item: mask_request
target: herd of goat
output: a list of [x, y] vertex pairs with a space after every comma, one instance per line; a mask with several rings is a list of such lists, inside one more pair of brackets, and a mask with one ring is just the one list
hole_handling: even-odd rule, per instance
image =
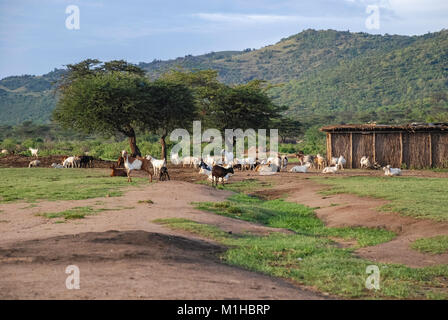
[[[240, 158], [235, 158], [233, 154], [223, 149], [221, 155], [215, 156], [208, 155], [204, 158], [200, 158], [188, 156], [181, 158], [176, 155], [171, 158], [171, 162], [175, 165], [179, 165], [200, 168], [199, 173], [207, 175], [212, 184], [224, 183], [229, 180], [230, 176], [234, 174], [234, 170], [239, 170], [241, 171], [250, 170], [264, 174], [269, 174], [286, 170], [288, 162], [288, 157], [277, 155], [262, 159], [252, 157]], [[150, 181], [152, 181], [153, 175], [158, 176], [159, 180], [170, 180], [166, 159], [157, 159], [149, 155], [145, 157], [132, 157], [124, 149], [116, 163], [111, 166], [111, 176], [126, 176], [129, 182], [132, 182], [131, 175], [132, 171], [138, 170], [147, 172]], [[335, 173], [343, 169], [346, 164], [346, 160], [343, 156], [331, 158], [330, 163], [320, 154], [315, 155], [307, 155], [300, 152], [295, 155], [300, 165], [293, 166], [289, 171], [295, 173], [306, 173], [311, 168], [319, 170], [323, 173]], [[87, 155], [81, 156], [72, 156], [64, 157], [61, 163], [52, 163], [51, 168], [93, 168], [94, 157]], [[360, 161], [360, 167], [363, 169], [380, 169], [381, 167], [376, 161], [372, 164], [367, 156], [363, 156]], [[392, 168], [388, 165], [382, 168], [386, 176], [394, 176], [401, 175], [401, 169], [397, 168]], [[39, 167], [41, 162], [37, 159], [31, 161], [28, 167]], [[38, 149], [29, 148], [32, 156], [38, 158]]]

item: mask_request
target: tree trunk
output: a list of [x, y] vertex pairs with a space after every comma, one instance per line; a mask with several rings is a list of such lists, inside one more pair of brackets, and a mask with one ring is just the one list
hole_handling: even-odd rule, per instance
[[167, 159], [166, 148], [166, 144], [165, 140], [166, 136], [164, 135], [162, 135], [160, 139], [161, 147], [162, 151], [161, 149], [161, 155], [162, 159]]
[[132, 157], [141, 156], [141, 153], [136, 143], [136, 140], [135, 131], [131, 128], [128, 138], [129, 138], [129, 141], [131, 152]]

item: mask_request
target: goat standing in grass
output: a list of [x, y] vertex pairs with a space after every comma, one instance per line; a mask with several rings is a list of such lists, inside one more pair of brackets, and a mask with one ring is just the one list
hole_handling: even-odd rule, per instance
[[128, 179], [128, 182], [132, 182], [131, 175], [132, 170], [142, 170], [147, 172], [149, 176], [150, 182], [152, 182], [151, 163], [150, 161], [145, 158], [139, 157], [135, 158], [128, 155], [127, 151], [123, 150], [122, 152], [122, 156], [124, 160], [124, 166], [126, 170]]

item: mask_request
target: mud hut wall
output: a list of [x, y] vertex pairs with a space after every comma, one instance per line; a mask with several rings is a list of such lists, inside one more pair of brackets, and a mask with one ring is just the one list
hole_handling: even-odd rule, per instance
[[403, 163], [405, 163], [408, 168], [414, 169], [419, 169], [424, 168], [431, 167], [431, 147], [432, 142], [430, 137], [430, 133], [424, 132], [419, 132], [415, 133], [403, 133]]
[[340, 133], [336, 134], [331, 134], [331, 157], [339, 157], [341, 154], [346, 160], [348, 169], [350, 166], [351, 161], [350, 154], [350, 147], [351, 149], [350, 140], [350, 133]]
[[401, 163], [400, 162], [401, 147], [400, 140], [400, 133], [376, 133], [375, 142], [375, 151], [376, 153], [375, 158], [378, 163], [384, 166], [389, 164], [393, 167], [400, 167]]
[[364, 134], [360, 133], [352, 133], [353, 151], [353, 168], [360, 168], [360, 161], [363, 156], [368, 156], [370, 161], [373, 162], [373, 133], [368, 133]]
[[440, 168], [448, 168], [448, 133], [431, 133], [432, 155], [432, 166]]

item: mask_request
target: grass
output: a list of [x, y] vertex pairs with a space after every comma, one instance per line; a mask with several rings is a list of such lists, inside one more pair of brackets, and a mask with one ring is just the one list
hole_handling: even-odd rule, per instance
[[[347, 298], [354, 298], [377, 299], [382, 298], [447, 299], [446, 280], [448, 276], [448, 266], [444, 265], [419, 269], [414, 269], [399, 265], [392, 265], [375, 263], [353, 256], [353, 249], [341, 248], [336, 247], [333, 241], [327, 237], [323, 237], [304, 234], [287, 234], [274, 232], [267, 236], [261, 236], [234, 234], [227, 233], [215, 226], [207, 225], [184, 219], [173, 219], [160, 219], [155, 221], [172, 229], [183, 230], [214, 240], [229, 248], [219, 257], [227, 263], [274, 276], [290, 279], [304, 285], [312, 286], [320, 291]], [[380, 268], [380, 290], [375, 291], [366, 289], [365, 284], [367, 276], [365, 267], [375, 264]], [[301, 215], [295, 215], [295, 220], [302, 220]], [[300, 221], [294, 223], [300, 226]]]
[[429, 238], [422, 238], [415, 241], [411, 244], [411, 248], [418, 251], [425, 253], [438, 254], [448, 253], [448, 236], [444, 235], [440, 236], [437, 236]]
[[85, 206], [83, 207], [74, 207], [74, 208], [58, 212], [52, 213], [41, 213], [36, 215], [41, 216], [43, 216], [50, 219], [59, 218], [63, 218], [66, 220], [78, 219], [82, 219], [86, 217], [85, 216], [89, 215], [93, 215], [99, 212], [105, 211], [107, 209], [93, 209], [93, 208], [89, 206]]
[[114, 178], [108, 177], [105, 172], [98, 170], [91, 169], [75, 170], [57, 170], [50, 168], [35, 168], [31, 170], [27, 168], [0, 168], [0, 175], [2, 178], [2, 183], [0, 186], [0, 203], [19, 201], [33, 202], [39, 200], [77, 200], [100, 197], [110, 196], [110, 197], [122, 195], [122, 189], [129, 186], [135, 186], [144, 183], [148, 183], [147, 178], [133, 178], [133, 183], [128, 183], [126, 179]]
[[217, 214], [252, 222], [261, 223], [271, 227], [282, 228], [288, 229], [300, 234], [310, 236], [321, 236], [334, 237], [349, 240], [356, 240], [358, 247], [370, 246], [389, 241], [396, 236], [393, 232], [383, 229], [360, 227], [353, 227], [331, 228], [325, 227], [324, 223], [317, 217], [312, 209], [303, 205], [285, 201], [281, 199], [271, 200], [265, 201], [258, 198], [243, 194], [237, 194], [228, 198], [228, 200], [223, 202], [205, 202], [195, 203], [196, 207], [201, 210], [213, 212]]
[[138, 203], [140, 204], [144, 203], [149, 204], [153, 204], [155, 203], [151, 200], [149, 199], [147, 200], [139, 200]]
[[333, 177], [327, 178], [317, 177], [311, 178], [318, 182], [332, 187], [331, 189], [323, 192], [326, 195], [345, 193], [384, 199], [389, 200], [389, 203], [379, 208], [381, 211], [397, 212], [403, 215], [419, 218], [428, 218], [437, 221], [448, 221], [448, 183], [448, 179], [444, 178], [395, 177], [359, 177]]
[[109, 211], [118, 211], [126, 209], [133, 209], [134, 207], [121, 206], [114, 208], [93, 208], [90, 206], [84, 206], [80, 207], [76, 207], [66, 210], [58, 212], [50, 213], [39, 213], [36, 215], [45, 217], [50, 219], [59, 218], [63, 218], [66, 220], [78, 219], [82, 219], [90, 215], [94, 215], [100, 212]]

